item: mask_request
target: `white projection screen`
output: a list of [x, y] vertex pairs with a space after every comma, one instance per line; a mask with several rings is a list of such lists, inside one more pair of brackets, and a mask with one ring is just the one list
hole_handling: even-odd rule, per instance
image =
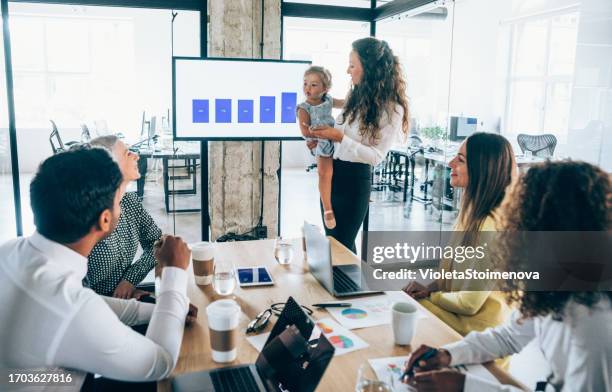
[[203, 58], [185, 58], [175, 57], [173, 64], [173, 130], [175, 140], [281, 140], [300, 139], [301, 136], [296, 117], [296, 105], [303, 100], [302, 84], [304, 71], [310, 66], [310, 62], [298, 61]]

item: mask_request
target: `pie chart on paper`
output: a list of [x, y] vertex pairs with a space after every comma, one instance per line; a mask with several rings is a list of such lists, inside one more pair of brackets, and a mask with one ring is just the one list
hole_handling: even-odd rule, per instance
[[368, 317], [368, 313], [365, 311], [361, 309], [355, 308], [347, 308], [349, 309], [345, 309], [341, 312], [342, 316], [343, 316], [349, 319], [355, 319], [353, 320], [362, 319]]
[[336, 347], [342, 349], [347, 349], [353, 347], [354, 343], [351, 339], [345, 336], [341, 335], [334, 335], [329, 337], [329, 341]]

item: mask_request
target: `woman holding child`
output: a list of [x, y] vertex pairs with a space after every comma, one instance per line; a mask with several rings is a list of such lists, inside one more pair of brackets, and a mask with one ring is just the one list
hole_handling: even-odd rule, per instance
[[[331, 181], [331, 209], [324, 205], [324, 221], [326, 225], [326, 234], [332, 236], [347, 247], [355, 251], [355, 238], [368, 210], [368, 206], [371, 190], [371, 168], [382, 161], [391, 147], [401, 141], [401, 135], [407, 135], [409, 128], [408, 100], [406, 96], [406, 85], [399, 60], [394, 54], [386, 42], [373, 38], [364, 38], [353, 42], [347, 72], [351, 76], [352, 86], [347, 96], [335, 126], [323, 125], [310, 128], [305, 136], [333, 141], [333, 173]], [[314, 149], [317, 145], [317, 140], [308, 140], [308, 147]]]

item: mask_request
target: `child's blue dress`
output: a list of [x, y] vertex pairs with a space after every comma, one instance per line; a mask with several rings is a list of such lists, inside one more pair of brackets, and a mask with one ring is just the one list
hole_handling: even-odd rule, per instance
[[[327, 93], [323, 98], [321, 104], [315, 106], [305, 102], [300, 103], [297, 107], [304, 110], [309, 114], [311, 126], [314, 127], [318, 125], [326, 125], [332, 127], [335, 125], [335, 120], [332, 116], [333, 100]], [[332, 157], [334, 150], [333, 142], [327, 139], [307, 138], [307, 140], [317, 140], [318, 142], [316, 149], [314, 151], [314, 155], [318, 157]]]

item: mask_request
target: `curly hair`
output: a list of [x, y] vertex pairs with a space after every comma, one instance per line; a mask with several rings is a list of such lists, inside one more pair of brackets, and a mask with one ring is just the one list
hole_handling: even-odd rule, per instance
[[[506, 269], [522, 270], [528, 267], [527, 259], [524, 255], [524, 244], [515, 233], [523, 232], [554, 231], [609, 231], [612, 225], [612, 186], [609, 175], [594, 165], [583, 162], [564, 161], [562, 162], [548, 162], [533, 166], [519, 179], [502, 204], [503, 215], [502, 220], [503, 234], [501, 240], [501, 257]], [[508, 303], [518, 303], [523, 318], [552, 315], [554, 320], [562, 320], [566, 304], [571, 301], [591, 307], [606, 295], [612, 302], [612, 292], [530, 291], [530, 282], [506, 281], [504, 289], [508, 291]]]
[[406, 136], [409, 130], [409, 114], [408, 99], [406, 95], [406, 84], [398, 57], [394, 55], [387, 42], [370, 37], [357, 40], [352, 43], [352, 48], [359, 58], [363, 68], [363, 79], [358, 85], [354, 85], [348, 94], [343, 113], [341, 123], [347, 120], [350, 123], [359, 118], [360, 122], [359, 131], [361, 136], [366, 138], [372, 146], [377, 144], [380, 138], [380, 123], [381, 117], [385, 112], [390, 119], [396, 103], [403, 107], [402, 130]]

